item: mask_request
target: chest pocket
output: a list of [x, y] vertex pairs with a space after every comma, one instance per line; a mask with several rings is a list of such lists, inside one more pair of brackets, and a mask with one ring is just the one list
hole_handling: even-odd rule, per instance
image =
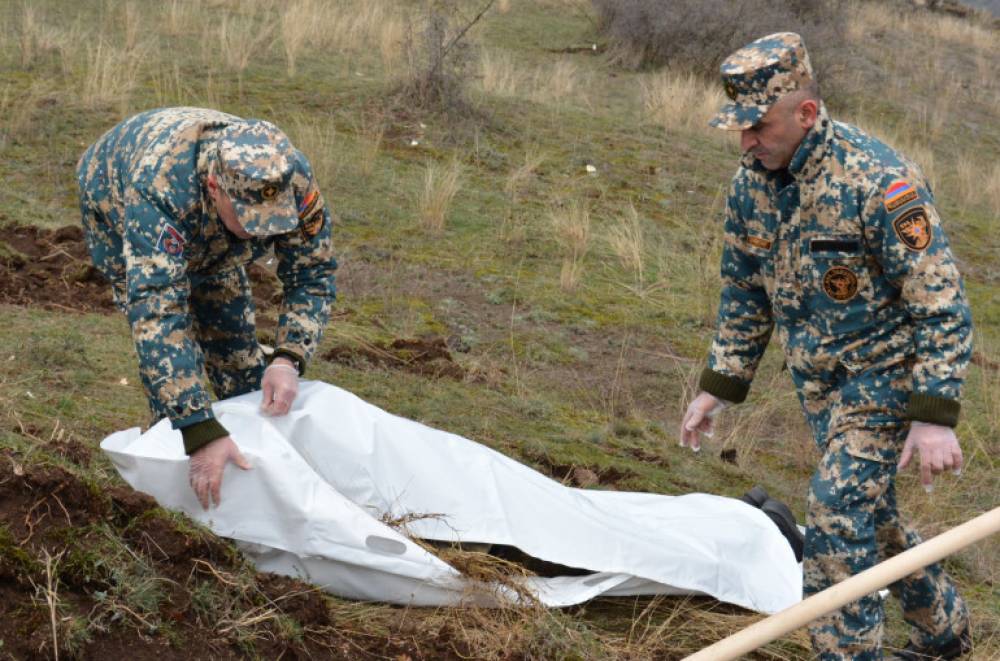
[[867, 267], [863, 243], [859, 236], [819, 236], [805, 237], [802, 242], [802, 270], [809, 322], [825, 335], [839, 335], [857, 331], [865, 327], [871, 314], [872, 286], [871, 276]]

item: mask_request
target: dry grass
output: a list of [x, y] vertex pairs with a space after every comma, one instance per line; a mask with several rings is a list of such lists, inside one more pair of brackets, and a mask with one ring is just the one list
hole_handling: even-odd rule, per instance
[[85, 73], [80, 98], [81, 103], [86, 107], [90, 108], [118, 104], [124, 115], [131, 94], [136, 85], [139, 69], [135, 64], [137, 54], [118, 49], [103, 41], [99, 41], [95, 46], [87, 48]]
[[367, 177], [371, 174], [382, 146], [385, 130], [385, 117], [378, 115], [366, 115], [362, 118], [357, 134], [360, 155], [358, 166], [361, 174]]
[[64, 53], [67, 42], [68, 35], [56, 27], [46, 24], [39, 11], [26, 2], [22, 7], [18, 16], [17, 29], [17, 44], [20, 67], [27, 69], [36, 64], [38, 60], [47, 54], [53, 52]]
[[564, 58], [549, 67], [543, 67], [536, 70], [534, 77], [534, 88], [530, 98], [538, 102], [560, 105], [573, 97], [577, 89], [581, 84], [581, 74], [578, 65], [570, 59]]
[[529, 150], [525, 152], [522, 163], [510, 169], [504, 188], [512, 207], [518, 204], [523, 190], [527, 183], [533, 179], [537, 170], [545, 161], [545, 157], [536, 151]]
[[143, 16], [137, 5], [133, 2], [126, 2], [123, 7], [122, 12], [122, 26], [124, 38], [124, 50], [128, 53], [132, 53], [138, 48], [143, 26]]
[[203, 8], [201, 0], [172, 0], [168, 3], [164, 3], [161, 8], [162, 14], [160, 24], [167, 34], [174, 36], [179, 36], [187, 34], [196, 29], [198, 25], [198, 17], [203, 14]]
[[336, 128], [332, 120], [323, 121], [311, 119], [304, 115], [298, 115], [287, 126], [288, 134], [296, 148], [302, 151], [309, 160], [321, 190], [327, 190], [333, 183], [341, 166], [341, 150], [338, 145]]
[[420, 203], [420, 222], [423, 227], [435, 233], [442, 232], [445, 226], [447, 214], [454, 198], [461, 186], [462, 165], [456, 157], [443, 167], [435, 162], [428, 163], [425, 171], [423, 192]]
[[367, 0], [363, 3], [344, 0], [334, 0], [320, 3], [309, 2], [315, 6], [307, 20], [314, 28], [314, 33], [306, 42], [323, 50], [345, 53], [362, 53], [371, 51], [373, 45], [377, 45], [383, 66], [388, 71], [392, 71], [401, 60], [407, 35], [408, 19], [404, 5], [380, 0]]
[[[212, 58], [219, 57], [228, 69], [237, 73], [241, 92], [243, 74], [253, 59], [267, 51], [270, 47], [273, 39], [274, 28], [272, 24], [259, 21], [254, 15], [240, 16], [226, 14], [220, 21], [214, 38], [218, 46], [218, 52], [212, 54]], [[213, 27], [215, 23], [206, 23], [208, 27]], [[206, 36], [210, 41], [213, 37]]]
[[[726, 100], [720, 85], [706, 80], [693, 74], [677, 74], [666, 72], [647, 77], [641, 80], [642, 105], [650, 119], [668, 129], [707, 129], [707, 123], [723, 104]], [[715, 136], [724, 136], [723, 132], [712, 129], [711, 134]]]
[[288, 75], [293, 78], [296, 74], [296, 61], [299, 54], [305, 47], [316, 30], [313, 20], [319, 9], [313, 0], [297, 0], [287, 5], [281, 16], [281, 36], [286, 59]]
[[591, 228], [590, 212], [585, 202], [573, 199], [551, 209], [549, 215], [553, 236], [562, 250], [562, 261], [560, 273], [560, 285], [563, 291], [573, 291], [579, 285], [584, 259], [590, 248]]
[[622, 267], [631, 273], [634, 283], [634, 290], [641, 295], [645, 295], [645, 239], [639, 214], [634, 204], [630, 202], [626, 206], [623, 213], [617, 216], [615, 224], [610, 227], [606, 236], [606, 240], [612, 252], [618, 259]]
[[480, 87], [487, 93], [505, 96], [514, 96], [518, 94], [524, 83], [523, 77], [520, 73], [509, 54], [499, 51], [484, 51], [479, 61], [480, 73]]

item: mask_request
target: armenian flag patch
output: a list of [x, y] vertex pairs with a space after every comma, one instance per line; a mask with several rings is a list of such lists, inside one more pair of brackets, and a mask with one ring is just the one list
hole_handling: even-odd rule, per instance
[[324, 222], [323, 203], [322, 197], [317, 189], [313, 189], [303, 200], [299, 207], [299, 211], [298, 216], [301, 222], [301, 227], [304, 234], [309, 237], [317, 236], [322, 227]]
[[891, 212], [916, 199], [918, 194], [914, 186], [905, 180], [896, 180], [887, 188], [884, 194], [884, 205], [887, 211]]

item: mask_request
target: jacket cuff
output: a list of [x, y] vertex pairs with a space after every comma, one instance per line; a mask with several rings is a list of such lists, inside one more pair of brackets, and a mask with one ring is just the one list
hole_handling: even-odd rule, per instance
[[699, 381], [698, 388], [720, 399], [735, 403], [741, 403], [746, 399], [750, 386], [742, 381], [706, 368], [702, 371]]
[[959, 401], [916, 392], [910, 394], [906, 415], [911, 420], [936, 424], [952, 427], [957, 425], [960, 409]]
[[270, 364], [278, 357], [284, 357], [290, 360], [296, 364], [300, 376], [304, 376], [306, 365], [304, 358], [298, 354], [287, 349], [278, 348], [267, 359], [268, 364]]
[[202, 447], [215, 440], [229, 435], [229, 433], [223, 425], [215, 418], [212, 418], [184, 427], [180, 430], [182, 434], [185, 452], [189, 456]]

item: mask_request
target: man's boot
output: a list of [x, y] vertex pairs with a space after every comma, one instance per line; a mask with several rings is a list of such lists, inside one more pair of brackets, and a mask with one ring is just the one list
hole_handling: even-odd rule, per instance
[[956, 659], [973, 650], [970, 631], [968, 625], [960, 635], [939, 646], [918, 646], [911, 642], [903, 649], [896, 652], [890, 657], [890, 661], [934, 661]]

